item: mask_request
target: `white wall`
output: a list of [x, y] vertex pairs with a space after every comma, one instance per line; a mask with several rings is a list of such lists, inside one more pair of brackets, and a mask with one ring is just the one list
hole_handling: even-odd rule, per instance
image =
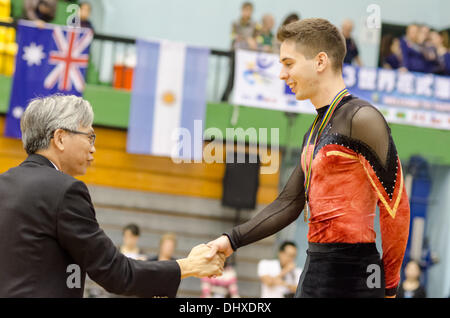
[[[152, 38], [162, 38], [220, 49], [228, 49], [230, 40], [230, 22], [238, 17], [242, 0], [119, 0], [87, 0], [93, 4], [93, 22], [98, 32], [109, 34], [133, 37]], [[338, 25], [346, 18], [352, 18], [355, 22], [354, 36], [359, 46], [364, 64], [370, 66], [375, 66], [378, 58], [378, 42], [372, 43], [364, 38], [364, 25], [368, 15], [367, 8], [370, 4], [380, 5], [382, 22], [405, 24], [413, 22], [426, 23], [438, 29], [449, 27], [450, 23], [448, 12], [450, 12], [450, 1], [442, 0], [345, 0], [337, 1], [333, 0], [315, 1], [281, 0], [254, 0], [254, 18], [258, 20], [266, 13], [271, 12], [275, 17], [277, 26], [287, 14], [293, 11], [300, 13], [302, 18], [313, 17], [323, 17]]]

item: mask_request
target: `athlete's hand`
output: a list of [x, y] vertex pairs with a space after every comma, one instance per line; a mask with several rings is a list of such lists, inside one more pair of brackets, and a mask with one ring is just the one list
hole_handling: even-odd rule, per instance
[[222, 236], [218, 238], [215, 240], [208, 242], [207, 244], [211, 249], [207, 257], [208, 258], [212, 259], [218, 252], [222, 253], [226, 256], [224, 257], [229, 257], [233, 252], [230, 241], [226, 235], [222, 235]]

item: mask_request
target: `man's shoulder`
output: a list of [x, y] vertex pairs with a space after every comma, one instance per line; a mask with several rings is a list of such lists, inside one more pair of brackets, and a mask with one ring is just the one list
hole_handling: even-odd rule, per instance
[[38, 189], [50, 190], [54, 189], [63, 190], [70, 188], [73, 184], [81, 182], [73, 177], [58, 170], [52, 167], [38, 164], [33, 162], [26, 161], [18, 166], [11, 169], [4, 173], [5, 177], [8, 176], [10, 180], [15, 180], [15, 182], [25, 185], [35, 186]]
[[349, 100], [345, 102], [346, 105], [361, 106], [370, 106], [374, 107], [369, 101], [362, 99], [356, 96], [353, 96], [352, 94], [351, 98], [347, 99]]
[[378, 108], [377, 108], [367, 100], [361, 99], [355, 96], [352, 96], [351, 98], [344, 103], [342, 108], [345, 108], [347, 113], [352, 117], [361, 109], [367, 107], [368, 107], [378, 112], [379, 112]]

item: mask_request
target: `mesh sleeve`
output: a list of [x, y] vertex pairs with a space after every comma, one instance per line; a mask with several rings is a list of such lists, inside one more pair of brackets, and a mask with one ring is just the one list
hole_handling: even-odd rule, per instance
[[230, 240], [233, 250], [252, 243], [274, 234], [288, 225], [297, 219], [303, 209], [305, 203], [304, 182], [304, 175], [299, 163], [294, 170], [284, 188], [275, 200], [247, 222], [235, 227], [230, 231], [223, 234], [227, 235]]
[[350, 138], [359, 140], [368, 146], [377, 156], [381, 164], [385, 166], [386, 164], [389, 147], [390, 130], [383, 116], [376, 108], [367, 106], [365, 107], [361, 107], [354, 115], [351, 122]]

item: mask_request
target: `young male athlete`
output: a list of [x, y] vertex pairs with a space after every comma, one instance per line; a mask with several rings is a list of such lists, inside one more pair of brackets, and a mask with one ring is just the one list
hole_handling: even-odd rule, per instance
[[[224, 252], [227, 257], [238, 248], [269, 236], [289, 225], [304, 211], [305, 220], [309, 217], [308, 246], [306, 263], [297, 288], [296, 297], [395, 297], [400, 277], [400, 270], [408, 238], [410, 213], [408, 199], [404, 185], [402, 168], [389, 127], [381, 113], [372, 105], [349, 94], [345, 87], [342, 72], [343, 59], [346, 53], [345, 40], [337, 28], [325, 19], [305, 19], [286, 25], [279, 30], [278, 37], [281, 42], [280, 61], [283, 65], [280, 76], [296, 95], [297, 100], [309, 99], [316, 108], [317, 116], [303, 138], [301, 158], [283, 190], [275, 200], [249, 221], [234, 228], [217, 239], [207, 244], [212, 247], [211, 256], [217, 251]], [[379, 208], [382, 243], [382, 260], [376, 248], [374, 224], [376, 204]]]

